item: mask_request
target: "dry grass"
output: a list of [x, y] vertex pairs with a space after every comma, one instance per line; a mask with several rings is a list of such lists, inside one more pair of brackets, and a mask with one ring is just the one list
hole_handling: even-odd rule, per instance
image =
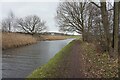
[[37, 38], [38, 41], [51, 40], [61, 40], [69, 38], [65, 36], [61, 36], [51, 35], [42, 35], [38, 37]]
[[26, 34], [14, 33], [10, 33], [4, 32], [3, 34], [2, 32], [2, 37], [0, 37], [2, 41], [1, 40], [2, 46], [3, 51], [4, 49], [13, 48], [26, 45], [30, 44], [35, 43], [38, 41], [53, 40], [62, 40], [70, 38], [75, 38], [80, 36], [67, 36], [53, 35], [33, 35], [33, 36]]
[[2, 49], [5, 49], [17, 47], [30, 44], [35, 43], [36, 43], [36, 39], [34, 38], [30, 35], [21, 34], [17, 33], [2, 33]]

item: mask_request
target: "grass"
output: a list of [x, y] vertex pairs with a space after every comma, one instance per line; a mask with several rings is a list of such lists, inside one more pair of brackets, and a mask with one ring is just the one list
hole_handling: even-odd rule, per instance
[[64, 59], [66, 55], [66, 58], [69, 54], [70, 50], [74, 43], [74, 41], [71, 42], [60, 51], [51, 59], [50, 60], [48, 63], [37, 69], [31, 74], [26, 78], [55, 78], [56, 76], [56, 78], [60, 75], [59, 71], [60, 73], [59, 68], [60, 67], [62, 67], [63, 65], [62, 66], [59, 64], [63, 59], [63, 57]]
[[72, 35], [70, 36], [66, 36], [67, 38], [71, 38], [82, 39], [82, 36], [80, 35]]
[[12, 33], [4, 33], [6, 32], [2, 33], [2, 49], [5, 49], [17, 47], [30, 44], [35, 43], [36, 43], [36, 39], [31, 36], [32, 35], [26, 35], [28, 34], [24, 35], [26, 34]]

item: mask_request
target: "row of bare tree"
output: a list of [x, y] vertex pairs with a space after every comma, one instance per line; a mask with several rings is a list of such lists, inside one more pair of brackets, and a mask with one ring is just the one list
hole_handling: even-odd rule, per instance
[[20, 31], [18, 32], [24, 32], [30, 34], [34, 35], [32, 34], [37, 33], [38, 33], [46, 29], [46, 22], [42, 20], [41, 19], [41, 18], [36, 15], [33, 15], [27, 16], [23, 18], [16, 18], [12, 11], [11, 11], [8, 16], [8, 17], [2, 20], [2, 31], [5, 32], [13, 32], [18, 31], [16, 32]]
[[104, 47], [104, 49], [110, 53], [118, 53], [118, 45], [119, 37], [118, 39], [119, 34], [119, 30], [120, 20], [119, 21], [120, 15], [119, 17], [120, 11], [120, 2], [114, 2], [114, 4], [113, 6], [111, 2], [104, 1], [103, 3], [102, 0], [98, 3], [96, 2], [88, 1], [78, 2], [80, 1], [75, 2], [71, 0], [72, 1], [68, 2], [67, 1], [59, 3], [59, 5], [57, 9], [57, 14], [56, 18], [58, 25], [60, 29], [60, 31], [62, 31], [67, 32], [65, 31], [74, 32], [81, 33], [83, 38], [83, 41], [89, 41], [87, 42], [95, 41], [99, 43], [100, 45]]

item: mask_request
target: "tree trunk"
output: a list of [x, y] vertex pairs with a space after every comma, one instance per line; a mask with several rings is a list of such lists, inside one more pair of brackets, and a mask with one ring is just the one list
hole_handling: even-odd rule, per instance
[[82, 40], [85, 41], [85, 34], [83, 29], [82, 34]]
[[8, 23], [8, 32], [11, 32], [11, 23]]
[[106, 45], [105, 43], [106, 47], [106, 49], [109, 53], [110, 52], [111, 44], [111, 39], [110, 41], [111, 37], [110, 39], [109, 27], [108, 14], [106, 7], [106, 2], [100, 2], [101, 4], [101, 9], [100, 7], [102, 16], [102, 21], [104, 28], [105, 35]]
[[113, 33], [113, 45], [114, 51], [117, 55], [118, 51], [118, 45], [119, 37], [118, 39], [119, 34], [118, 36], [119, 32], [119, 3], [118, 2], [114, 2], [114, 20]]

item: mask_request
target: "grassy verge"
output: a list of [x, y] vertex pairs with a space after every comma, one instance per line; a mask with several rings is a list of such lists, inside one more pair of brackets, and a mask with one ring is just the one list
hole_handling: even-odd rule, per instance
[[81, 44], [83, 51], [84, 49], [84, 54], [83, 52], [82, 56], [84, 60], [83, 60], [86, 66], [85, 73], [86, 76], [92, 78], [90, 77], [97, 78], [111, 78], [118, 77], [118, 59], [114, 59], [110, 58], [108, 53], [107, 52], [105, 53], [98, 53], [96, 50], [96, 46], [93, 44], [87, 43], [83, 43]]
[[66, 36], [67, 38], [71, 38], [82, 39], [82, 36], [80, 35], [74, 35], [72, 36]]
[[[62, 50], [57, 53], [48, 63], [37, 69], [31, 74], [27, 77], [30, 78], [59, 78], [57, 77], [61, 75], [61, 74], [59, 70], [59, 67], [65, 66], [66, 65], [62, 65], [62, 63], [64, 60], [64, 58], [68, 57], [70, 54], [69, 53], [71, 49], [72, 45], [73, 47], [74, 41], [71, 42], [66, 46], [63, 48], [62, 49]], [[67, 62], [66, 64], [68, 64]], [[64, 74], [63, 72], [62, 74]]]
[[26, 34], [12, 33], [2, 33], [2, 49], [14, 48], [17, 47], [26, 45], [36, 43], [36, 39], [31, 36], [32, 35], [26, 35], [28, 34], [24, 35]]

